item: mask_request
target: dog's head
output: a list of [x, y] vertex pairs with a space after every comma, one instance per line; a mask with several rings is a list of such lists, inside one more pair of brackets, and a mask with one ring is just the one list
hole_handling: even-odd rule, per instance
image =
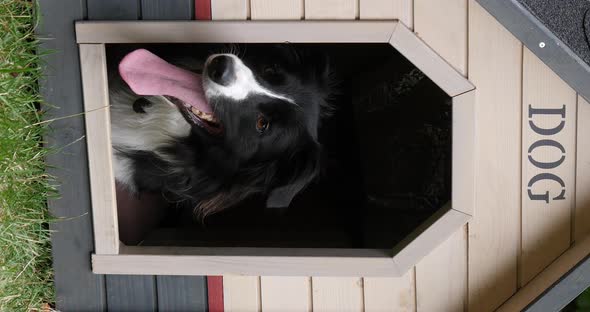
[[211, 187], [207, 197], [200, 194], [198, 210], [202, 214], [209, 214], [235, 204], [253, 194], [262, 193], [267, 195], [267, 207], [287, 207], [292, 199], [316, 177], [319, 171], [320, 147], [318, 140], [318, 129], [322, 115], [326, 113], [332, 80], [325, 56], [294, 49], [287, 44], [273, 47], [249, 47], [244, 56], [239, 57], [234, 54], [214, 54], [208, 57], [202, 72], [203, 89], [211, 114], [195, 109], [181, 109], [193, 127], [193, 137], [203, 143], [198, 161], [206, 168], [207, 176], [217, 180], [217, 187]]

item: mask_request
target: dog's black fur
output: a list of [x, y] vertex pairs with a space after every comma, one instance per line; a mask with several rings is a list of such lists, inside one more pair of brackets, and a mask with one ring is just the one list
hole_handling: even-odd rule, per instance
[[[202, 217], [232, 206], [253, 195], [260, 194], [267, 196], [267, 207], [287, 207], [294, 196], [316, 178], [320, 169], [321, 146], [318, 140], [319, 120], [330, 112], [329, 100], [334, 83], [326, 57], [285, 44], [271, 47], [267, 45], [240, 47], [246, 53], [239, 58], [250, 68], [257, 82], [265, 88], [293, 100], [292, 102], [262, 94], [250, 94], [247, 98], [238, 101], [224, 96], [207, 98], [223, 128], [222, 134], [215, 135], [190, 121], [183, 109], [179, 109], [192, 128], [187, 136], [173, 136], [157, 145], [140, 149], [114, 144], [115, 162], [125, 160], [131, 164], [133, 177], [125, 177], [127, 187], [136, 192], [161, 192], [166, 199], [181, 204], [189, 204]], [[150, 114], [150, 107], [154, 105], [166, 105], [145, 97], [134, 96], [125, 98], [131, 103], [116, 103], [134, 107], [128, 112], [139, 115]], [[261, 116], [270, 124], [264, 132], [256, 127]], [[111, 94], [111, 101], [119, 101], [115, 95]], [[208, 75], [206, 66], [203, 70], [203, 76]], [[130, 130], [131, 135], [142, 135]]]

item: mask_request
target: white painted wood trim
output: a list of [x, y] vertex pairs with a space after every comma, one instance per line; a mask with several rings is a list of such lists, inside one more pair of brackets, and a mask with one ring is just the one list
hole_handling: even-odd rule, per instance
[[190, 247], [124, 247], [120, 255], [92, 255], [93, 272], [99, 274], [130, 274], [153, 275], [236, 275], [257, 276], [261, 275], [272, 276], [399, 276], [389, 252], [384, 250], [358, 249], [299, 249], [277, 248], [212, 248]]
[[[447, 238], [470, 218], [469, 213], [452, 209], [448, 206], [443, 208], [392, 251], [361, 249], [302, 249], [234, 248], [138, 247], [124, 247], [122, 254], [118, 256], [119, 250], [114, 180], [112, 167], [105, 50], [104, 43], [181, 42], [379, 42], [392, 44], [450, 95], [457, 95], [473, 89], [471, 84], [404, 26], [395, 21], [343, 22], [302, 21], [298, 22], [106, 22], [77, 22], [76, 27], [78, 40], [81, 44], [81, 55], [86, 105], [87, 110], [96, 109], [96, 114], [87, 114], [87, 123], [91, 169], [95, 225], [95, 233], [97, 249], [93, 259], [94, 273], [122, 274], [216, 275], [221, 274], [299, 276], [399, 276], [407, 271], [433, 248]], [[469, 109], [462, 110], [462, 103], [472, 98], [472, 93], [457, 97], [459, 113], [469, 115]], [[457, 119], [470, 127], [467, 115]]]
[[473, 216], [475, 201], [475, 174], [476, 170], [475, 161], [475, 144], [476, 136], [475, 121], [476, 117], [475, 112], [475, 89], [466, 93], [453, 97], [452, 118], [452, 203], [453, 209], [460, 211], [468, 215]]
[[471, 216], [451, 208], [450, 203], [448, 203], [427, 220], [418, 228], [395, 247], [393, 260], [402, 276], [432, 250], [447, 239], [462, 226], [467, 223]]
[[467, 92], [475, 88], [463, 75], [458, 72], [440, 56], [435, 52], [425, 43], [419, 38], [408, 28], [404, 25], [400, 23], [395, 29], [389, 43], [395, 48], [451, 97]]
[[305, 43], [332, 43], [345, 42], [387, 43], [391, 36], [398, 21], [91, 21], [76, 22], [76, 38], [78, 43], [223, 43], [265, 43], [282, 42]]
[[95, 253], [100, 254], [117, 254], [119, 250], [119, 243], [115, 183], [113, 170], [109, 103], [105, 48], [103, 44], [83, 44], [79, 46], [84, 104], [85, 109], [86, 137], [87, 142], [91, 192], [93, 222], [95, 243]]

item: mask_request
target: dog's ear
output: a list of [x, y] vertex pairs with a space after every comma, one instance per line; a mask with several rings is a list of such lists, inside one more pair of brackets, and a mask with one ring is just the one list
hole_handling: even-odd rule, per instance
[[288, 207], [293, 199], [312, 179], [307, 180], [309, 181], [300, 180], [290, 184], [278, 187], [271, 191], [268, 196], [266, 203], [267, 208], [284, 208]]
[[279, 175], [286, 175], [294, 178], [276, 187], [269, 192], [266, 203], [267, 208], [285, 208], [289, 206], [294, 197], [306, 187], [319, 174], [320, 154], [320, 147], [318, 143], [310, 138], [310, 142], [307, 147], [300, 150], [286, 160], [282, 166], [282, 171]]

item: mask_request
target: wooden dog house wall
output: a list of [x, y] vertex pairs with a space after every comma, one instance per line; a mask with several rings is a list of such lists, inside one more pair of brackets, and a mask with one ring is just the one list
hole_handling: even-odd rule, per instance
[[[351, 20], [348, 25], [364, 25], [328, 30], [337, 23], [317, 21], [326, 28], [317, 29], [318, 39], [328, 42], [345, 42], [354, 38], [359, 41], [388, 42], [393, 31], [373, 27], [383, 19], [398, 20], [420, 38], [418, 44], [427, 45], [475, 86], [476, 90], [464, 94], [465, 98], [474, 96], [473, 124], [475, 139], [474, 147], [460, 150], [466, 157], [475, 159], [474, 179], [452, 189], [464, 188], [474, 202], [471, 220], [399, 277], [391, 277], [392, 262], [381, 254], [371, 257], [360, 255], [339, 258], [327, 257], [325, 267], [340, 268], [330, 273], [308, 265], [322, 263], [314, 257], [295, 257], [287, 251], [285, 260], [300, 271], [289, 271], [285, 264], [273, 272], [254, 269], [245, 273], [239, 265], [264, 260], [262, 252], [251, 258], [244, 249], [228, 256], [224, 268], [209, 269], [220, 262], [223, 250], [139, 250], [117, 245], [116, 221], [112, 214], [114, 201], [108, 153], [93, 159], [93, 171], [108, 173], [93, 177], [94, 218], [104, 231], [97, 240], [94, 268], [96, 272], [130, 272], [136, 267], [135, 273], [206, 274], [223, 273], [223, 299], [226, 310], [283, 311], [287, 307], [293, 310], [424, 311], [517, 311], [522, 309], [588, 254], [590, 247], [590, 209], [588, 193], [590, 186], [590, 151], [588, 147], [590, 110], [588, 101], [562, 80], [540, 59], [560, 43], [540, 37], [532, 28], [526, 28], [526, 38], [517, 39], [478, 3], [505, 8], [521, 5], [514, 0], [504, 2], [476, 0], [435, 1], [431, 0], [222, 0], [195, 1], [211, 3], [210, 20], [242, 20], [227, 25], [256, 25], [261, 20], [283, 20], [257, 39], [261, 41], [305, 40], [303, 33], [289, 33], [287, 25], [311, 25], [307, 21], [320, 19]], [[134, 42], [148, 36], [167, 34], [163, 39], [175, 41], [193, 41], [199, 32], [192, 22], [184, 22], [174, 31], [165, 31], [167, 22], [156, 27], [143, 22], [128, 26], [107, 22], [100, 27], [112, 28], [107, 32], [80, 25], [78, 31], [87, 83], [99, 82], [84, 92], [96, 109], [87, 121], [89, 145], [109, 146], [106, 131], [108, 123], [105, 71], [101, 62], [104, 58], [103, 44], [115, 38], [123, 42]], [[538, 162], [552, 163], [564, 156], [562, 149], [542, 145], [528, 151], [534, 143], [544, 139], [558, 141], [566, 156], [557, 168], [543, 169], [531, 163], [529, 156]], [[530, 125], [551, 129], [562, 122], [564, 129], [551, 136], [538, 135]], [[530, 180], [542, 173], [558, 176], [565, 186], [565, 193], [560, 197], [564, 187], [554, 180], [537, 181], [529, 186]], [[565, 115], [529, 114], [530, 108], [564, 109]], [[239, 41], [240, 27], [233, 33], [224, 33], [223, 41]], [[532, 194], [551, 194], [550, 201], [530, 200], [529, 188]], [[199, 39], [211, 37], [209, 22], [205, 24]], [[352, 266], [365, 266], [357, 272], [346, 271]], [[376, 272], [376, 263], [384, 264], [383, 273]], [[263, 261], [266, 267], [276, 268], [274, 261]], [[329, 273], [356, 277], [324, 277]], [[453, 199], [455, 209], [458, 199], [455, 193]], [[171, 259], [166, 269], [160, 265]], [[419, 249], [422, 256], [430, 249]], [[405, 55], [414, 62], [418, 57]], [[306, 19], [305, 23], [292, 20]]]
[[[80, 50], [89, 155], [95, 240], [95, 253], [93, 257], [93, 269], [94, 273], [117, 274], [220, 275], [225, 274], [256, 275], [335, 276], [402, 276], [429, 252], [467, 222], [472, 214], [474, 202], [474, 86], [404, 25], [396, 21], [352, 22], [306, 22], [80, 22], [75, 25]], [[390, 44], [418, 68], [452, 99], [452, 140], [453, 144], [452, 177], [452, 200], [411, 234], [408, 238], [389, 249], [283, 248], [192, 247], [162, 247], [126, 246], [119, 242], [115, 193], [111, 154], [105, 43], [225, 43], [267, 43], [280, 42], [303, 43], [381, 43]]]

